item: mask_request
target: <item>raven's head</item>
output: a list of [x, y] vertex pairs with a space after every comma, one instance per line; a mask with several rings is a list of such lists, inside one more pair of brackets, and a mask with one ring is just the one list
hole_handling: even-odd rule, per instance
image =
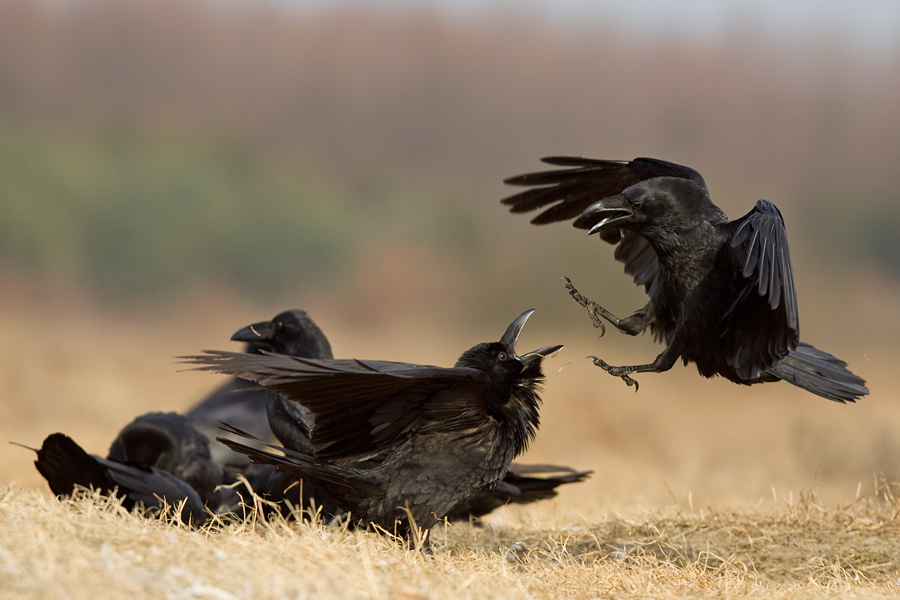
[[281, 312], [271, 320], [252, 324], [241, 329], [232, 336], [230, 340], [248, 343], [248, 352], [264, 351], [307, 358], [326, 359], [333, 358], [331, 347], [325, 335], [305, 311], [298, 309]]
[[562, 345], [547, 346], [521, 355], [517, 354], [515, 348], [519, 336], [527, 320], [536, 310], [531, 309], [524, 312], [509, 325], [499, 342], [482, 343], [465, 352], [455, 366], [475, 368], [488, 374], [491, 380], [491, 386], [486, 402], [488, 413], [503, 425], [512, 426], [514, 436], [520, 445], [519, 451], [523, 450], [534, 436], [539, 420], [538, 414], [540, 385], [543, 380], [542, 360], [561, 349]]
[[108, 459], [135, 467], [146, 469], [154, 467], [171, 473], [192, 487], [204, 498], [209, 498], [214, 492], [214, 488], [222, 482], [223, 471], [212, 459], [209, 446], [209, 439], [191, 425], [187, 417], [177, 413], [150, 412], [140, 416], [123, 428], [110, 447]]
[[658, 177], [640, 182], [625, 189], [619, 194], [602, 199], [589, 206], [575, 222], [574, 226], [589, 229], [589, 234], [599, 233], [604, 234], [614, 229], [630, 230], [640, 234], [652, 241], [667, 235], [676, 235], [704, 221], [718, 222], [726, 217], [711, 201], [707, 189], [692, 180], [678, 177]]

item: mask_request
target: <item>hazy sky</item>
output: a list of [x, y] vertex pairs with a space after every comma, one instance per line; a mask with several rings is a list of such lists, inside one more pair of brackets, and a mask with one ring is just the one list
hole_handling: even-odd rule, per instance
[[588, 24], [594, 20], [615, 21], [625, 28], [651, 35], [662, 32], [677, 32], [689, 35], [712, 37], [726, 35], [738, 28], [748, 26], [755, 30], [776, 35], [812, 35], [821, 32], [832, 33], [862, 48], [900, 51], [900, 0], [570, 0], [276, 0], [286, 4], [307, 7], [321, 7], [342, 4], [391, 7], [420, 7], [427, 5], [456, 16], [471, 16], [483, 11], [496, 12], [514, 8], [544, 15], [569, 23]]

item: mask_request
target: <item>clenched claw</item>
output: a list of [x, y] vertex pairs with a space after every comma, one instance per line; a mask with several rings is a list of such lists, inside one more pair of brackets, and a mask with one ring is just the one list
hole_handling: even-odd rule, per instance
[[598, 310], [599, 306], [597, 303], [586, 298], [576, 289], [568, 277], [562, 276], [566, 283], [565, 288], [576, 302], [587, 309], [590, 317], [595, 328], [599, 328], [601, 331], [600, 337], [602, 338], [606, 330], [605, 325], [602, 321]]
[[639, 383], [628, 375], [633, 371], [633, 367], [623, 366], [611, 366], [601, 359], [593, 355], [587, 357], [592, 360], [594, 365], [599, 367], [611, 375], [621, 378], [628, 386], [635, 386], [635, 392], [637, 392], [639, 388]]

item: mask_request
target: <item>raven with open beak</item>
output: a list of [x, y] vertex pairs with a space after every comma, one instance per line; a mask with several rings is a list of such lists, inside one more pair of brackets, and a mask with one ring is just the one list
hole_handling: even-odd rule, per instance
[[[513, 458], [525, 450], [538, 430], [542, 360], [562, 348], [557, 344], [519, 355], [515, 348], [519, 335], [534, 310], [526, 311], [511, 323], [499, 341], [479, 344], [465, 351], [453, 368], [370, 360], [314, 360], [288, 356], [211, 352], [187, 359], [201, 368], [247, 379], [300, 404], [316, 415], [310, 434], [315, 456], [273, 446], [283, 456], [225, 439], [221, 440], [234, 450], [246, 453], [253, 462], [272, 464], [322, 490], [355, 520], [414, 539], [417, 530], [427, 531], [458, 506], [493, 488], [503, 479]], [[383, 460], [375, 467], [360, 469], [352, 463], [383, 454]]]

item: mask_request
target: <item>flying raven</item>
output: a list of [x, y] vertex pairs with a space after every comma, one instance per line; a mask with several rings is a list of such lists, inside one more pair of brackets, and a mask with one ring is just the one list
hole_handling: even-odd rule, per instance
[[631, 161], [598, 160], [574, 157], [544, 157], [543, 162], [565, 168], [522, 175], [505, 180], [507, 184], [532, 188], [502, 200], [515, 213], [544, 209], [531, 223], [541, 224], [575, 218], [574, 225], [617, 246], [614, 254], [637, 285], [643, 285], [651, 300], [630, 317], [620, 319], [596, 303], [583, 297], [567, 279], [567, 287], [574, 299], [587, 308], [596, 326], [603, 328], [602, 317], [622, 332], [634, 336], [648, 328], [667, 348], [650, 364], [614, 367], [593, 356], [595, 365], [635, 386], [634, 373], [668, 371], [680, 357], [685, 363], [694, 362], [702, 376], [721, 375], [736, 383], [747, 384], [783, 380], [838, 403], [851, 402], [868, 393], [864, 380], [849, 371], [844, 361], [799, 340], [798, 308], [785, 227], [781, 214], [773, 203], [760, 199], [748, 214], [732, 222], [712, 201], [702, 176], [692, 168], [656, 159], [638, 158]]

